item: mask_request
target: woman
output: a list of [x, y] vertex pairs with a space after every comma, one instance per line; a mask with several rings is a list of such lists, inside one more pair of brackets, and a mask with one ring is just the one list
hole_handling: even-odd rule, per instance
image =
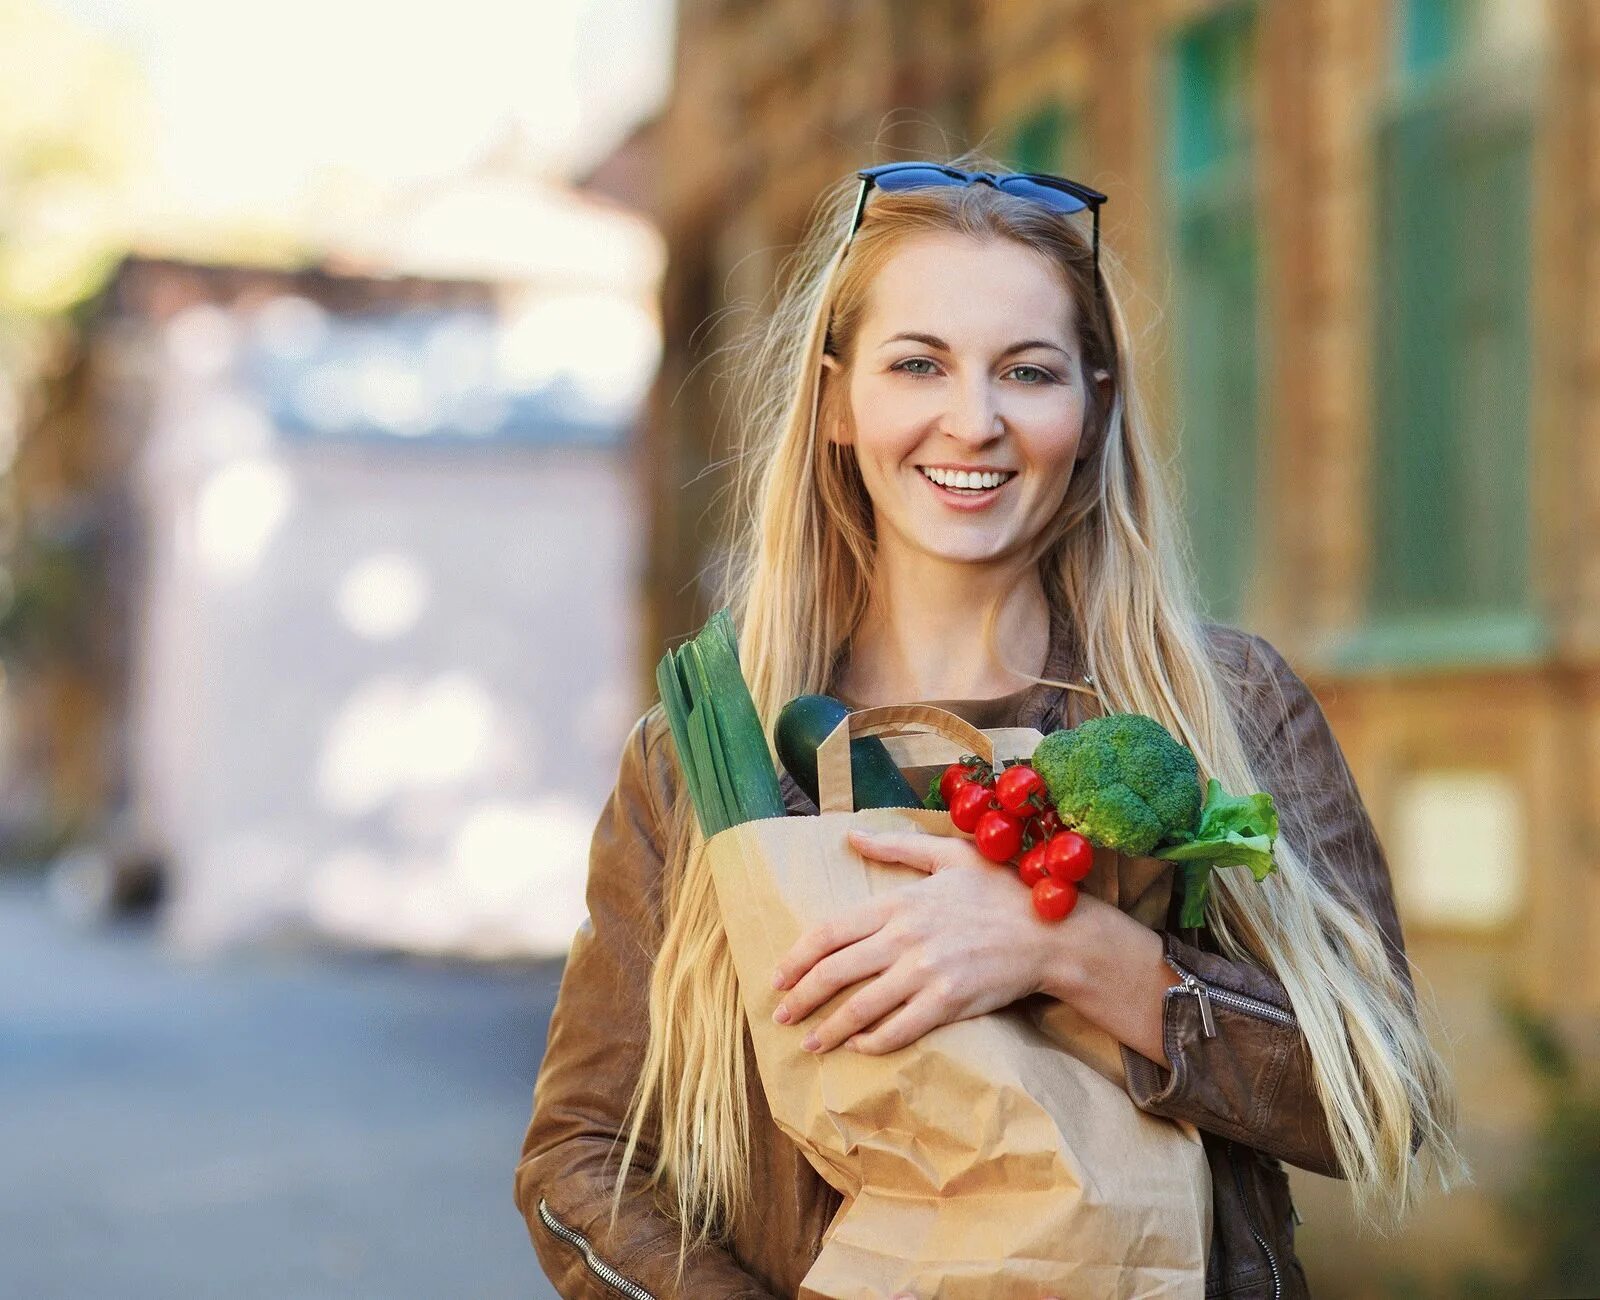
[[[1140, 711], [1160, 719], [1229, 790], [1270, 790], [1280, 809], [1279, 871], [1259, 885], [1244, 872], [1218, 872], [1204, 932], [1151, 931], [1087, 892], [1063, 924], [1040, 923], [1016, 880], [986, 867], [968, 841], [909, 833], [856, 842], [864, 855], [923, 867], [927, 877], [801, 938], [773, 976], [785, 995], [778, 1014], [817, 1051], [889, 1052], [938, 1026], [1041, 992], [1064, 999], [1122, 1043], [1130, 1105], [1197, 1126], [1211, 1167], [1215, 1211], [1206, 1289], [1237, 1297], [1306, 1295], [1283, 1161], [1349, 1181], [1363, 1217], [1397, 1219], [1416, 1196], [1415, 1154], [1425, 1146], [1445, 1185], [1466, 1173], [1450, 1137], [1454, 1106], [1447, 1077], [1420, 1029], [1383, 852], [1316, 699], [1267, 641], [1199, 617], [1157, 448], [1140, 404], [1122, 312], [1099, 266], [1098, 194], [1055, 177], [1036, 184], [952, 167], [902, 164], [865, 171], [839, 187], [800, 248], [779, 307], [752, 357], [728, 589], [750, 692], [769, 729], [783, 702], [804, 691], [835, 694], [854, 706], [931, 699], [983, 726], [1067, 727], [1098, 711]], [[592, 847], [588, 924], [573, 943], [515, 1185], [543, 1265], [566, 1296], [793, 1296], [840, 1201], [771, 1122], [757, 1078], [708, 871], [692, 868], [699, 837], [658, 705], [635, 725]], [[827, 1018], [810, 1015], [839, 988], [860, 989]], [[786, 778], [790, 812], [815, 810]]]

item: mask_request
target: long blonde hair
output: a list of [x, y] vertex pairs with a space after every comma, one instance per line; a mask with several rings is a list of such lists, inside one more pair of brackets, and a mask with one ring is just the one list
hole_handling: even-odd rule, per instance
[[[1050, 258], [1072, 293], [1088, 404], [1080, 460], [1053, 522], [1041, 531], [1024, 563], [1036, 563], [1053, 613], [1070, 618], [1104, 709], [1153, 715], [1194, 751], [1202, 771], [1237, 793], [1266, 788], [1251, 766], [1241, 728], [1260, 724], [1231, 712], [1222, 668], [1212, 660], [1165, 471], [1135, 386], [1127, 327], [1112, 285], [1114, 262], [1104, 247], [1098, 298], [1089, 243], [1076, 221], [982, 185], [873, 194], [847, 255], [839, 251], [859, 185], [852, 177], [823, 196], [806, 236], [785, 267], [776, 309], [746, 354], [724, 589], [738, 628], [740, 661], [767, 734], [783, 704], [797, 694], [824, 691], [868, 603], [874, 546], [872, 506], [849, 448], [817, 433], [847, 416], [839, 384], [820, 384], [825, 347], [846, 370], [873, 277], [906, 237], [930, 231], [1013, 240]], [[1339, 863], [1312, 863], [1321, 846], [1280, 837], [1277, 872], [1260, 885], [1241, 872], [1217, 872], [1206, 915], [1222, 954], [1262, 965], [1284, 982], [1310, 1051], [1339, 1166], [1350, 1180], [1359, 1217], [1380, 1231], [1400, 1221], [1421, 1186], [1411, 1150], [1414, 1126], [1445, 1187], [1469, 1175], [1452, 1141], [1456, 1107], [1447, 1073], [1413, 1014], [1413, 991], [1392, 968], [1380, 930], [1329, 887]], [[656, 1150], [652, 1176], [683, 1225], [682, 1248], [727, 1235], [749, 1209], [745, 1029], [731, 957], [689, 800], [678, 798], [668, 819], [662, 939], [649, 990], [649, 1039], [621, 1164], [624, 1173], [644, 1142]], [[1112, 377], [1106, 392], [1090, 380], [1100, 368]]]

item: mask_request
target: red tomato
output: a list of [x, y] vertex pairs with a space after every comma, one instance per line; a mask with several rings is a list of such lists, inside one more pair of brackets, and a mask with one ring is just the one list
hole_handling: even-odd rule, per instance
[[956, 793], [961, 785], [972, 782], [974, 778], [974, 769], [958, 762], [949, 765], [941, 775], [939, 783], [940, 796], [946, 807], [951, 807]]
[[1048, 806], [1034, 819], [1038, 825], [1041, 836], [1047, 839], [1059, 833], [1063, 828], [1059, 815], [1054, 807]]
[[1045, 869], [1050, 876], [1061, 881], [1074, 884], [1087, 876], [1093, 865], [1093, 849], [1086, 839], [1075, 832], [1066, 831], [1051, 838], [1047, 843], [1044, 864]]
[[[1003, 770], [995, 782], [996, 795], [1002, 809], [1016, 816], [1025, 817], [1037, 812], [1045, 798], [1043, 781], [1035, 770], [1026, 764], [1020, 764]], [[1037, 794], [1038, 802], [1033, 799]]]
[[959, 787], [950, 805], [950, 814], [952, 822], [957, 829], [967, 833], [973, 832], [982, 816], [989, 808], [993, 793], [983, 785], [970, 782]]
[[974, 832], [978, 850], [989, 860], [999, 863], [1009, 862], [1021, 848], [1022, 829], [1020, 820], [1005, 811], [997, 810], [984, 811], [977, 824]]
[[1046, 845], [1040, 841], [1022, 855], [1018, 868], [1019, 875], [1023, 883], [1030, 888], [1047, 875], [1043, 865], [1043, 858]]
[[1048, 876], [1034, 883], [1032, 890], [1032, 900], [1036, 913], [1043, 919], [1049, 921], [1060, 921], [1074, 909], [1078, 899], [1078, 891], [1075, 885]]

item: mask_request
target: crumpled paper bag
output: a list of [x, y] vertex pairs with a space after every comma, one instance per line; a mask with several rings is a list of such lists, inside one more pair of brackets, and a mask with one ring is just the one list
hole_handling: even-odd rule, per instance
[[[803, 931], [840, 911], [920, 877], [916, 869], [864, 860], [847, 843], [849, 829], [917, 829], [940, 835], [958, 835], [945, 813], [916, 809], [873, 809], [753, 821], [727, 829], [705, 843], [765, 1092], [775, 1121], [844, 1200], [799, 1295], [834, 1300], [880, 1300], [907, 1291], [924, 1300], [1002, 1300], [1006, 1297], [1202, 1297], [1211, 1229], [1211, 1174], [1195, 1127], [1141, 1112], [1126, 1092], [1119, 1044], [1064, 1004], [1040, 995], [998, 1012], [940, 1027], [900, 1051], [875, 1058], [843, 1050], [813, 1055], [800, 1048], [804, 1032], [770, 1019], [781, 994], [770, 986], [771, 971]], [[1165, 915], [1171, 887], [1171, 864], [1097, 849], [1093, 871], [1080, 887], [1156, 928]], [[933, 726], [967, 740], [1004, 736], [1017, 756], [1030, 755], [1040, 733], [1012, 727], [983, 734], [931, 705], [860, 711], [840, 726], [850, 737], [910, 725]], [[812, 1014], [817, 1022], [852, 989]], [[824, 809], [841, 801], [824, 783]], [[927, 753], [921, 737], [903, 752]]]

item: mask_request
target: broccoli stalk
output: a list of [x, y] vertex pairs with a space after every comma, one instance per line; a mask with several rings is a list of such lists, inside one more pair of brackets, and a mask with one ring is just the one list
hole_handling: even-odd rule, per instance
[[1240, 798], [1227, 794], [1216, 779], [1210, 779], [1197, 830], [1181, 841], [1153, 852], [1154, 857], [1182, 864], [1186, 891], [1179, 925], [1186, 927], [1204, 926], [1204, 909], [1210, 886], [1210, 873], [1214, 867], [1246, 865], [1258, 883], [1277, 868], [1271, 853], [1278, 833], [1278, 817], [1272, 796], [1264, 791]]

